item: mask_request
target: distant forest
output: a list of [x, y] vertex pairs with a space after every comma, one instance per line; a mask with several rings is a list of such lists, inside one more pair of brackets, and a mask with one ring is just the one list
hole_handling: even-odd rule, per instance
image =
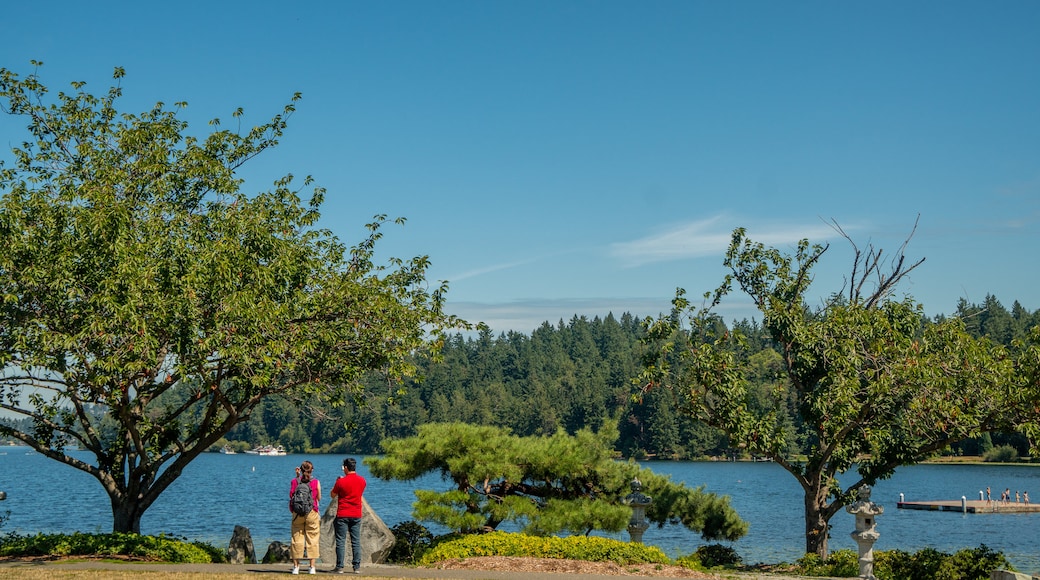
[[[225, 445], [240, 451], [264, 444], [283, 445], [289, 452], [377, 454], [384, 439], [413, 436], [423, 423], [455, 421], [508, 428], [518, 436], [553, 434], [561, 428], [572, 434], [586, 425], [595, 428], [605, 419], [619, 418], [620, 436], [615, 449], [626, 458], [692, 459], [739, 456], [724, 434], [678, 412], [671, 392], [664, 388], [639, 395], [641, 388], [632, 382], [641, 370], [643, 320], [626, 312], [618, 319], [613, 314], [589, 319], [580, 315], [553, 325], [546, 321], [529, 335], [513, 331], [493, 335], [490, 330], [468, 338], [456, 333], [445, 343], [441, 362], [419, 361], [423, 379], [403, 385], [389, 385], [372, 376], [361, 400], [344, 400], [340, 406], [319, 405], [314, 401], [269, 397], [246, 421], [233, 429], [213, 450]], [[980, 305], [961, 300], [953, 316], [961, 318], [971, 334], [1008, 346], [1040, 323], [1040, 310], [1029, 312], [1016, 301], [1009, 310], [991, 295]], [[766, 393], [780, 373], [781, 358], [757, 321], [745, 319], [731, 324], [747, 336], [750, 352], [746, 355], [754, 371], [750, 381]], [[982, 455], [995, 446], [1010, 445], [1021, 455], [1028, 454], [1029, 441], [1020, 433], [995, 433], [962, 442], [945, 453], [960, 455]], [[921, 321], [926, 324], [946, 318], [942, 316]], [[796, 413], [792, 410], [792, 425], [798, 425]]]
[[[269, 399], [262, 409], [227, 435], [228, 442], [240, 449], [261, 444], [282, 444], [292, 452], [378, 453], [382, 439], [412, 436], [426, 422], [462, 421], [467, 423], [506, 427], [519, 436], [551, 434], [562, 428], [571, 434], [585, 426], [597, 427], [606, 418], [619, 418], [621, 435], [615, 449], [628, 458], [693, 459], [736, 455], [723, 433], [678, 413], [671, 393], [663, 388], [635, 398], [640, 389], [632, 381], [640, 373], [642, 320], [626, 312], [620, 318], [610, 315], [588, 319], [580, 315], [553, 325], [546, 321], [529, 335], [513, 331], [495, 335], [487, 330], [475, 337], [452, 336], [443, 349], [443, 362], [422, 364], [424, 379], [398, 388], [371, 381], [362, 402], [348, 401], [340, 408], [318, 408], [304, 401]], [[1029, 312], [1016, 300], [1009, 311], [994, 296], [987, 296], [981, 305], [961, 300], [953, 316], [963, 319], [969, 332], [1008, 346], [1040, 323], [1040, 310]], [[758, 322], [746, 320], [731, 323], [748, 337], [755, 374], [751, 379], [763, 389], [769, 389], [782, 361]], [[959, 455], [981, 455], [996, 445], [1013, 445], [1021, 456], [1028, 452], [1028, 440], [1018, 433], [995, 433], [961, 443], [947, 453]]]

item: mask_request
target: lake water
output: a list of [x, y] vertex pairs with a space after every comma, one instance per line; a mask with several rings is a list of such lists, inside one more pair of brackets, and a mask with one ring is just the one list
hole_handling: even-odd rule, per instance
[[[886, 509], [876, 522], [880, 537], [874, 549], [915, 551], [926, 546], [948, 552], [985, 545], [1004, 552], [1021, 572], [1040, 572], [1040, 514], [963, 514], [956, 512], [898, 510], [895, 506], [901, 492], [907, 501], [975, 499], [989, 485], [995, 498], [1004, 489], [1030, 491], [1034, 502], [1040, 501], [1040, 466], [964, 465], [919, 465], [899, 469], [892, 479], [877, 483], [871, 499]], [[166, 533], [225, 547], [236, 524], [250, 528], [259, 558], [271, 541], [288, 541], [290, 519], [287, 506], [289, 484], [295, 466], [305, 459], [311, 460], [326, 496], [341, 468], [341, 455], [292, 455], [277, 457], [246, 455], [205, 454], [195, 461], [143, 516], [142, 533]], [[741, 516], [751, 524], [749, 534], [732, 545], [747, 563], [793, 561], [804, 552], [804, 530], [801, 489], [788, 473], [773, 463], [687, 462], [646, 462], [645, 466], [694, 487], [706, 484], [707, 491], [727, 495]], [[0, 512], [10, 511], [10, 518], [0, 532], [39, 533], [110, 532], [112, 520], [107, 496], [93, 477], [20, 447], [0, 447], [0, 490], [7, 491], [8, 499], [0, 504]], [[372, 477], [360, 462], [358, 472], [369, 480], [365, 498], [389, 527], [409, 519], [414, 489], [447, 489], [437, 475], [410, 482], [386, 482]], [[690, 553], [703, 543], [699, 536], [679, 526], [651, 527], [644, 535], [644, 543], [658, 546], [671, 556]], [[857, 549], [849, 534], [854, 530], [854, 517], [843, 511], [832, 518], [830, 549]], [[92, 456], [85, 452], [72, 452], [88, 462]], [[611, 537], [627, 540], [626, 532]]]

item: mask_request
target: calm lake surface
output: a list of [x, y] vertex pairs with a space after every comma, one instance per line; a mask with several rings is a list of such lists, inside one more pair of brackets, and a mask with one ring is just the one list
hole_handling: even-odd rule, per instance
[[[874, 549], [915, 551], [926, 546], [948, 552], [983, 544], [1004, 552], [1021, 572], [1040, 572], [1040, 514], [969, 514], [895, 509], [901, 493], [907, 501], [975, 499], [989, 485], [996, 499], [1003, 488], [1030, 492], [1034, 502], [1040, 501], [1040, 466], [962, 465], [919, 465], [899, 469], [892, 479], [877, 483], [871, 499], [886, 509], [876, 522], [880, 537]], [[259, 558], [273, 540], [288, 542], [290, 521], [287, 505], [289, 483], [295, 467], [306, 458], [315, 463], [315, 475], [322, 483], [322, 510], [327, 506], [327, 497], [344, 455], [293, 455], [273, 457], [242, 454], [226, 455], [212, 453], [198, 458], [143, 516], [142, 533], [164, 533], [225, 547], [236, 524], [250, 529]], [[792, 476], [773, 463], [687, 462], [647, 462], [643, 465], [693, 487], [705, 485], [707, 491], [729, 496], [741, 516], [751, 524], [749, 534], [732, 545], [748, 563], [795, 561], [804, 551], [802, 492]], [[99, 483], [90, 476], [21, 447], [0, 447], [0, 490], [7, 491], [8, 499], [0, 504], [0, 513], [10, 511], [10, 518], [0, 532], [38, 533], [111, 532], [112, 517], [107, 498]], [[359, 461], [359, 473], [369, 480], [365, 498], [389, 527], [409, 519], [414, 489], [446, 489], [437, 475], [410, 482], [388, 482], [375, 479]], [[699, 536], [679, 526], [650, 527], [643, 540], [673, 556], [690, 553], [703, 543]], [[858, 549], [849, 534], [854, 530], [854, 517], [844, 511], [832, 518], [830, 549]], [[85, 452], [72, 452], [88, 462], [92, 456]], [[627, 541], [627, 532], [610, 536]]]

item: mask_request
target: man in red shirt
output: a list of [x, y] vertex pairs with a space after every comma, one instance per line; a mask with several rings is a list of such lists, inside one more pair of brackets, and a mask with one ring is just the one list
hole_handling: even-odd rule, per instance
[[353, 573], [360, 574], [361, 556], [360, 538], [362, 522], [362, 498], [366, 485], [365, 479], [356, 473], [356, 459], [347, 457], [343, 462], [343, 468], [345, 475], [337, 479], [330, 493], [332, 500], [337, 503], [337, 510], [334, 525], [336, 549], [336, 566], [333, 573], [344, 573], [345, 549], [345, 542], [348, 531], [351, 540]]

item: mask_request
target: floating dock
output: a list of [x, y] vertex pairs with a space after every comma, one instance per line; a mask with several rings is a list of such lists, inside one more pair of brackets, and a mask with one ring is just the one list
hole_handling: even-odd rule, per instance
[[1040, 512], [1040, 504], [1015, 502], [1005, 503], [996, 500], [992, 501], [980, 500], [962, 500], [907, 501], [897, 502], [897, 509], [944, 511], [950, 511], [968, 513], [1023, 513]]

